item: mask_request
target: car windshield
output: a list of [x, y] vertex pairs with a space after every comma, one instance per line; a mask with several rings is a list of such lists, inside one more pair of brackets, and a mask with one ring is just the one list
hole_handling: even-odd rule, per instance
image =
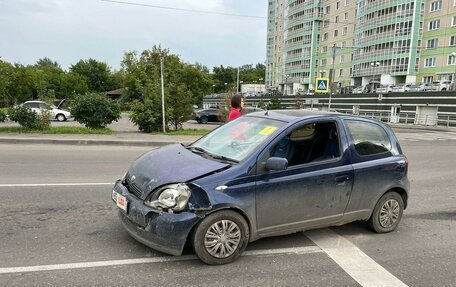
[[213, 158], [227, 161], [238, 162], [245, 159], [263, 143], [277, 132], [286, 122], [264, 118], [248, 117], [241, 117], [220, 127], [187, 147], [194, 152], [203, 154]]

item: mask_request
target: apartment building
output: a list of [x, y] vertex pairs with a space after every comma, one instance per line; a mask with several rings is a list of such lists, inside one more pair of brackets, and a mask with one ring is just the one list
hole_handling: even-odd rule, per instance
[[[330, 77], [333, 91], [341, 87], [352, 85], [363, 85], [373, 81], [379, 81], [384, 84], [428, 82], [454, 78], [456, 66], [456, 0], [437, 0], [432, 1], [392, 0], [269, 0], [269, 24], [274, 23], [274, 29], [268, 29], [267, 79], [275, 79], [266, 82], [268, 88], [278, 88], [288, 95], [314, 89], [315, 77]], [[274, 51], [275, 58], [268, 52], [271, 45], [278, 47]], [[280, 12], [279, 17], [270, 11]], [[281, 31], [279, 22], [283, 23]]]

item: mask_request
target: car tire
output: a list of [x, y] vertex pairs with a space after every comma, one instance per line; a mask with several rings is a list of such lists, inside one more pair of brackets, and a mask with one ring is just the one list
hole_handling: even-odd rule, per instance
[[385, 233], [393, 231], [396, 229], [402, 217], [404, 208], [404, 203], [402, 197], [396, 192], [391, 191], [385, 194], [380, 198], [375, 207], [371, 216], [368, 221], [368, 225], [374, 232], [379, 233]]
[[211, 265], [217, 265], [230, 263], [240, 256], [247, 246], [249, 239], [249, 230], [247, 222], [241, 214], [230, 210], [224, 210], [209, 215], [202, 220], [193, 230], [191, 238], [191, 244], [197, 256], [205, 263]]
[[200, 121], [203, 125], [204, 124], [208, 123], [208, 118], [206, 116], [202, 116], [200, 119]]
[[66, 115], [61, 114], [57, 114], [56, 117], [57, 121], [62, 122], [67, 120], [65, 116]]

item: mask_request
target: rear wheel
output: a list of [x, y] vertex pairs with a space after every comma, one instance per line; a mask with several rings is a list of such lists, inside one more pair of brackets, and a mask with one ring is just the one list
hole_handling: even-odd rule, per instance
[[390, 232], [396, 229], [402, 217], [403, 212], [404, 208], [404, 203], [402, 197], [396, 192], [388, 192], [381, 197], [377, 203], [369, 220], [368, 221], [370, 228], [374, 231], [378, 233], [383, 233]]
[[229, 263], [235, 260], [244, 250], [247, 245], [249, 238], [249, 231], [247, 223], [241, 214], [230, 210], [224, 210], [209, 215], [200, 222], [192, 233], [191, 243], [196, 254], [204, 263], [212, 265]]
[[56, 117], [56, 119], [60, 122], [66, 121], [66, 119], [65, 115], [61, 114], [57, 114]]
[[202, 124], [206, 124], [208, 122], [208, 118], [206, 116], [202, 116], [200, 119], [200, 121]]

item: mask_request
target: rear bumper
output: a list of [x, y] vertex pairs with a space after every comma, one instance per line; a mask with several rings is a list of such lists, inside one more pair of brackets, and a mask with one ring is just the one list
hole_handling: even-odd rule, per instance
[[181, 255], [189, 234], [193, 227], [198, 223], [201, 218], [195, 214], [189, 212], [171, 213], [155, 210], [144, 205], [143, 201], [130, 194], [125, 187], [118, 180], [113, 189], [127, 198], [128, 203], [127, 212], [119, 209], [119, 215], [120, 221], [127, 232], [138, 241], [147, 246], [158, 251], [174, 255]]

